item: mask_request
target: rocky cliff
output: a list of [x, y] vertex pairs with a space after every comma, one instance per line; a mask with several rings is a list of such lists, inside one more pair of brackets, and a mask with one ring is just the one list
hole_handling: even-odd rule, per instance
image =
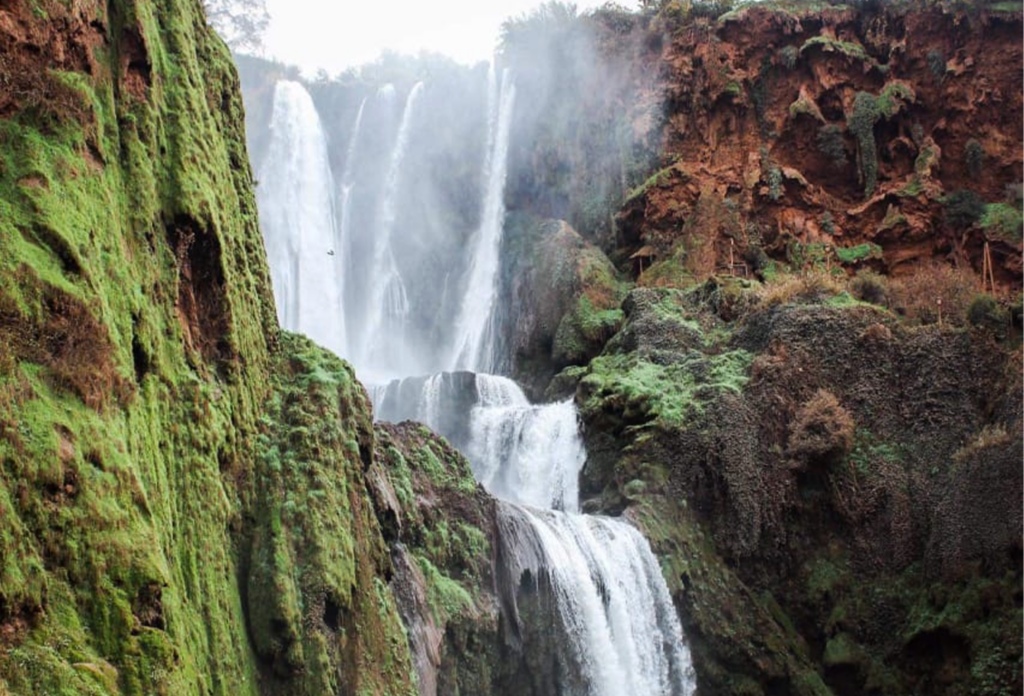
[[[627, 98], [604, 103], [586, 90], [572, 119], [587, 126], [625, 118], [634, 137], [632, 149], [618, 148], [619, 169], [605, 170], [593, 154], [617, 148], [613, 141], [588, 150], [558, 140], [559, 120], [541, 124], [513, 176], [513, 206], [536, 215], [564, 217], [615, 261], [621, 279], [561, 282], [551, 270], [580, 264], [559, 222], [525, 225], [536, 240], [508, 277], [509, 297], [558, 297], [525, 306], [511, 330], [523, 378], [563, 371], [538, 389], [561, 394], [575, 385], [590, 454], [582, 480], [590, 510], [630, 516], [647, 531], [664, 563], [692, 643], [701, 694], [1013, 693], [1020, 689], [1021, 553], [1020, 273], [1021, 267], [1020, 5], [770, 3], [734, 10], [672, 2], [640, 17], [607, 10], [588, 19], [604, 61], [628, 63]], [[622, 287], [624, 276], [636, 283], [617, 314], [592, 312], [595, 345], [571, 355], [558, 344], [555, 327], [573, 323], [578, 299]], [[586, 181], [619, 182], [610, 224], [588, 222]], [[634, 165], [653, 141], [659, 160], [636, 185]], [[541, 199], [530, 192], [545, 185], [556, 190]], [[508, 244], [515, 246], [521, 226], [512, 225]]]
[[[228, 50], [208, 28], [198, 0], [59, 3], [16, 0], [0, 4], [0, 423], [0, 692], [14, 694], [413, 694], [416, 671], [401, 618], [409, 608], [402, 598], [419, 588], [436, 627], [463, 615], [494, 615], [475, 608], [488, 597], [476, 573], [489, 563], [490, 542], [464, 504], [430, 514], [430, 536], [409, 535], [418, 518], [408, 472], [391, 461], [410, 449], [424, 470], [478, 505], [486, 505], [464, 462], [440, 468], [422, 434], [374, 431], [366, 393], [345, 364], [303, 339], [282, 333], [277, 326], [245, 145], [239, 84]], [[408, 551], [393, 560], [390, 542], [398, 538]], [[451, 537], [442, 533], [451, 513]]]

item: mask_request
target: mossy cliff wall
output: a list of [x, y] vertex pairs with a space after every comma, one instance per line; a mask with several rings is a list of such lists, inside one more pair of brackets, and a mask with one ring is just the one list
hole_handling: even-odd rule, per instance
[[[253, 195], [237, 77], [227, 49], [208, 29], [198, 0], [79, 2], [12, 0], [0, 6], [0, 693], [22, 695], [410, 694], [415, 692], [413, 666], [390, 580], [393, 565], [369, 484], [375, 444], [368, 400], [349, 367], [302, 339], [282, 334], [277, 326]], [[446, 558], [428, 556], [433, 580], [451, 589]], [[450, 476], [462, 487], [477, 491], [465, 466]], [[458, 529], [478, 541], [483, 535], [466, 524]]]

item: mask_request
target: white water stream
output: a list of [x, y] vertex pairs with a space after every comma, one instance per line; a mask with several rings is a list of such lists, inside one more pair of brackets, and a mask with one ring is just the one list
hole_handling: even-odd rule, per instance
[[268, 255], [280, 323], [286, 329], [304, 334], [333, 351], [344, 354], [347, 348], [343, 294], [344, 274], [335, 231], [334, 184], [327, 154], [326, 136], [312, 99], [301, 83], [282, 81], [276, 84], [271, 122], [271, 141], [264, 163], [259, 169], [259, 185], [257, 192], [263, 234]]
[[[640, 531], [620, 520], [579, 514], [579, 475], [586, 458], [573, 401], [533, 406], [512, 379], [485, 374], [501, 362], [496, 346], [501, 244], [505, 217], [504, 195], [515, 98], [513, 79], [492, 69], [489, 74], [479, 224], [469, 238], [463, 258], [452, 260], [452, 269], [432, 281], [442, 307], [455, 292], [456, 312], [436, 333], [449, 341], [444, 349], [412, 343], [411, 308], [416, 256], [406, 249], [418, 240], [405, 199], [406, 164], [425, 87], [419, 82], [408, 92], [395, 131], [378, 124], [394, 104], [395, 89], [383, 88], [372, 101], [362, 100], [350, 134], [340, 189], [335, 188], [328, 161], [328, 144], [310, 95], [296, 82], [280, 82], [276, 88], [270, 148], [260, 176], [259, 203], [282, 326], [302, 332], [353, 361], [362, 380], [388, 382], [370, 389], [377, 417], [386, 420], [419, 419], [467, 453], [477, 479], [501, 501], [499, 527], [509, 583], [516, 588], [524, 577], [539, 581], [557, 609], [559, 682], [566, 696], [690, 696], [695, 689], [689, 653], [659, 565]], [[374, 130], [378, 141], [393, 133], [382, 177], [361, 179], [363, 131]], [[355, 215], [364, 193], [376, 207], [375, 216]], [[359, 331], [346, 338], [345, 311], [357, 316]], [[475, 370], [418, 376], [424, 368]], [[365, 270], [359, 285], [345, 287], [346, 276]], [[334, 195], [339, 194], [340, 220], [335, 230]]]
[[498, 293], [499, 257], [505, 214], [504, 198], [512, 117], [515, 101], [515, 86], [507, 70], [503, 73], [499, 86], [493, 63], [488, 74], [488, 125], [486, 166], [487, 178], [480, 227], [475, 234], [469, 280], [455, 325], [452, 370], [466, 369], [481, 372], [493, 372], [496, 363], [495, 348], [495, 306]]

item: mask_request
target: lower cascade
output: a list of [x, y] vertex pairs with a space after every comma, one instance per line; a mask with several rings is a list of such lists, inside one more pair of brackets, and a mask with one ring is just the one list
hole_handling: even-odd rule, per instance
[[472, 373], [444, 373], [430, 377], [401, 380], [370, 390], [377, 415], [384, 420], [417, 419], [427, 424], [466, 452], [478, 480], [502, 502], [499, 513], [503, 592], [517, 634], [529, 633], [516, 606], [516, 596], [531, 586], [548, 599], [561, 637], [556, 641], [559, 693], [574, 696], [685, 696], [695, 692], [695, 679], [679, 621], [658, 562], [645, 538], [632, 525], [606, 517], [579, 514], [578, 475], [587, 456], [578, 429], [576, 406], [570, 401], [532, 406], [518, 386], [508, 378]]

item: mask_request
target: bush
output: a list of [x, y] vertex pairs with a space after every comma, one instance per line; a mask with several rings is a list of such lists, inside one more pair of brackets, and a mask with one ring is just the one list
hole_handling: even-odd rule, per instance
[[748, 264], [752, 273], [757, 273], [769, 266], [770, 260], [767, 254], [761, 246], [752, 244], [744, 251], [743, 256], [744, 261]]
[[888, 306], [889, 292], [886, 277], [871, 271], [862, 271], [851, 282], [851, 292], [858, 300], [881, 306]]
[[940, 51], [933, 49], [927, 53], [927, 61], [929, 68], [938, 82], [942, 82], [945, 76], [946, 70], [946, 60], [944, 56]]
[[853, 448], [855, 429], [854, 419], [833, 394], [825, 390], [819, 390], [798, 411], [790, 426], [787, 454], [792, 458], [794, 467], [799, 470], [804, 470], [810, 466], [819, 465], [824, 467], [839, 462], [849, 454]]
[[781, 169], [777, 166], [773, 166], [768, 170], [767, 179], [769, 190], [769, 197], [773, 202], [777, 202], [782, 198], [783, 192], [783, 178]]
[[782, 48], [779, 52], [779, 63], [788, 70], [792, 70], [795, 68], [799, 54], [797, 47], [792, 45]]
[[820, 226], [823, 231], [830, 235], [834, 235], [836, 230], [834, 219], [830, 211], [825, 211], [820, 218]]
[[972, 138], [965, 144], [964, 159], [968, 172], [972, 178], [977, 179], [981, 176], [983, 168], [984, 152], [983, 148], [977, 140]]
[[985, 294], [979, 294], [972, 300], [967, 312], [967, 318], [972, 326], [998, 331], [1002, 330], [1008, 322], [1008, 313], [992, 296]]
[[858, 92], [854, 101], [853, 110], [847, 120], [849, 129], [857, 138], [860, 155], [861, 175], [863, 181], [865, 197], [870, 197], [874, 192], [877, 182], [877, 151], [874, 133], [874, 126], [880, 116], [878, 101], [876, 97], [866, 92]]
[[963, 326], [966, 322], [968, 308], [980, 286], [980, 280], [973, 271], [954, 268], [943, 263], [935, 262], [919, 268], [911, 275], [894, 278], [889, 281], [890, 306], [912, 323], [933, 324], [938, 321], [938, 300], [942, 301], [943, 320], [948, 325]]
[[961, 230], [969, 228], [979, 221], [985, 212], [985, 204], [982, 198], [974, 191], [960, 189], [941, 199], [945, 207], [944, 215], [946, 222], [955, 229]]
[[820, 303], [842, 293], [844, 289], [832, 276], [822, 271], [816, 271], [803, 275], [782, 275], [779, 279], [766, 283], [756, 292], [761, 306], [766, 308], [771, 306], [802, 302], [813, 303]]
[[832, 164], [834, 168], [841, 169], [847, 165], [848, 161], [846, 153], [842, 130], [839, 126], [833, 124], [829, 124], [819, 128], [817, 136], [817, 144], [819, 152], [826, 156]]

